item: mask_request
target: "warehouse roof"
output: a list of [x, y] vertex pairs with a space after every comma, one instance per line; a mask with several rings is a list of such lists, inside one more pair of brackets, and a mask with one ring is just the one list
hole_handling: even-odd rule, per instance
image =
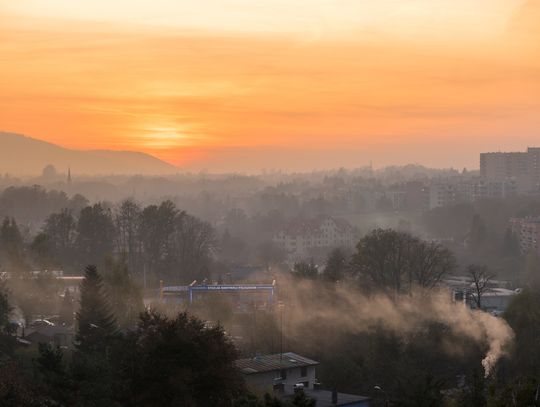
[[236, 366], [245, 374], [251, 374], [264, 372], [277, 371], [294, 367], [316, 366], [320, 363], [291, 352], [281, 354], [263, 355], [250, 358], [240, 359], [236, 361]]

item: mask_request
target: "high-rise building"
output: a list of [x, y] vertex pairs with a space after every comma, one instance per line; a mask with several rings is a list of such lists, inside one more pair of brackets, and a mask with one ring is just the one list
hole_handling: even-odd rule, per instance
[[500, 180], [510, 178], [515, 178], [527, 176], [529, 169], [529, 154], [525, 152], [493, 152], [489, 153], [480, 153], [480, 174], [483, 178]]
[[526, 152], [502, 152], [480, 153], [480, 174], [483, 179], [491, 181], [499, 181], [511, 179], [515, 181], [518, 193], [525, 193], [536, 192], [540, 190], [540, 147], [529, 147]]
[[532, 181], [534, 186], [538, 186], [540, 183], [540, 147], [529, 147], [527, 151], [528, 157], [528, 170], [530, 177], [531, 175]]
[[519, 241], [520, 249], [523, 254], [533, 251], [540, 254], [540, 217], [528, 217], [526, 218], [514, 218], [510, 219], [510, 227], [514, 235]]

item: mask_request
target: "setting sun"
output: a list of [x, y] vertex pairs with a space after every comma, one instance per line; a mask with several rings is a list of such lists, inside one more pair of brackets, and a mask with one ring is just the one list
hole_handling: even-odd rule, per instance
[[[223, 7], [210, 7], [210, 1], [180, 3], [167, 0], [158, 0], [151, 8], [143, 2], [84, 2], [24, 0], [16, 2], [0, 2], [0, 51], [4, 59], [0, 68], [0, 129], [33, 135], [68, 147], [127, 149], [146, 151], [176, 164], [190, 163], [191, 168], [231, 169], [237, 162], [234, 154], [246, 151], [259, 155], [259, 168], [247, 164], [242, 170], [257, 171], [266, 166], [286, 168], [294, 164], [284, 157], [306, 146], [315, 151], [342, 151], [343, 165], [361, 165], [372, 159], [379, 164], [416, 161], [431, 165], [450, 165], [442, 151], [458, 152], [464, 142], [472, 144], [473, 150], [495, 146], [502, 149], [532, 143], [537, 136], [540, 86], [537, 20], [540, 13], [532, 1], [426, 1], [334, 2], [322, 0], [289, 2], [270, 0], [258, 3], [223, 1]], [[459, 166], [478, 166], [475, 153], [460, 154]], [[264, 149], [284, 151], [282, 158], [269, 158]], [[339, 160], [329, 159], [320, 163], [324, 167], [340, 165]], [[426, 146], [419, 156], [419, 145]]]

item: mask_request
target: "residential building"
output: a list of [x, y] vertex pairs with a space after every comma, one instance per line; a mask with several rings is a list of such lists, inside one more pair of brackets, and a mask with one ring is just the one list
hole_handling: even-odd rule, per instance
[[540, 185], [540, 147], [529, 147], [526, 152], [502, 152], [480, 153], [480, 174], [482, 178], [492, 180], [501, 180], [514, 179], [516, 183], [518, 193], [523, 194], [523, 193], [538, 192]]
[[497, 179], [516, 178], [528, 175], [529, 157], [527, 152], [489, 152], [489, 153], [480, 153], [480, 173], [481, 177], [489, 179]]
[[311, 249], [321, 248], [344, 247], [353, 247], [354, 243], [354, 232], [353, 228], [347, 221], [331, 217], [326, 217], [313, 220], [299, 220], [289, 223], [285, 228], [274, 236], [273, 241], [281, 248], [292, 258], [300, 258], [308, 256]]
[[75, 335], [75, 331], [72, 326], [56, 325], [49, 326], [42, 326], [35, 328], [27, 328], [23, 339], [33, 344], [45, 343], [64, 348], [72, 348]]
[[429, 209], [454, 205], [460, 202], [461, 200], [460, 194], [456, 184], [444, 182], [438, 182], [430, 187], [429, 204]]
[[515, 237], [519, 240], [520, 250], [523, 254], [534, 251], [540, 254], [540, 217], [527, 217], [525, 218], [514, 218], [510, 219], [510, 227]]
[[533, 185], [537, 190], [540, 183], [540, 147], [529, 147], [527, 151], [528, 157], [528, 172], [532, 179]]
[[292, 398], [296, 392], [303, 391], [308, 396], [316, 400], [316, 407], [370, 407], [372, 401], [369, 397], [340, 393], [335, 390], [331, 391], [322, 389], [316, 378], [316, 368], [320, 363], [291, 352], [281, 354], [264, 355], [237, 360], [236, 365], [240, 370], [245, 380], [248, 389], [255, 393], [261, 395], [266, 393], [273, 394], [279, 398], [288, 399]]
[[316, 381], [316, 367], [320, 363], [288, 351], [287, 353], [256, 356], [252, 358], [241, 359], [236, 361], [236, 365], [243, 374], [247, 387], [256, 393], [264, 394], [266, 392], [271, 393], [275, 390], [285, 387], [291, 387], [301, 383], [306, 390], [314, 389]]

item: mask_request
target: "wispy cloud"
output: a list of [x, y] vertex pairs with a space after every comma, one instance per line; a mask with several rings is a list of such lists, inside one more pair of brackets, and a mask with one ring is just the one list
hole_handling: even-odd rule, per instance
[[[377, 34], [307, 41], [289, 35], [177, 29], [43, 19], [37, 20], [21, 18], [0, 26], [0, 128], [22, 132], [73, 147], [97, 147], [141, 149], [179, 164], [233, 146], [243, 151], [258, 151], [262, 148], [295, 150], [306, 145], [321, 150], [348, 151], [352, 148], [366, 156], [394, 144], [403, 152], [408, 140], [419, 161], [433, 159], [434, 150], [443, 147], [449, 151], [473, 140], [477, 143], [508, 142], [507, 133], [518, 134], [511, 142], [533, 141], [538, 124], [540, 84], [538, 58], [529, 53], [517, 53], [512, 34], [505, 41], [493, 40], [480, 47], [459, 39], [454, 42], [413, 41]], [[429, 140], [436, 140], [430, 148], [418, 149], [420, 141], [427, 147]], [[387, 154], [389, 163], [400, 155]], [[465, 160], [460, 165], [476, 164]]]

